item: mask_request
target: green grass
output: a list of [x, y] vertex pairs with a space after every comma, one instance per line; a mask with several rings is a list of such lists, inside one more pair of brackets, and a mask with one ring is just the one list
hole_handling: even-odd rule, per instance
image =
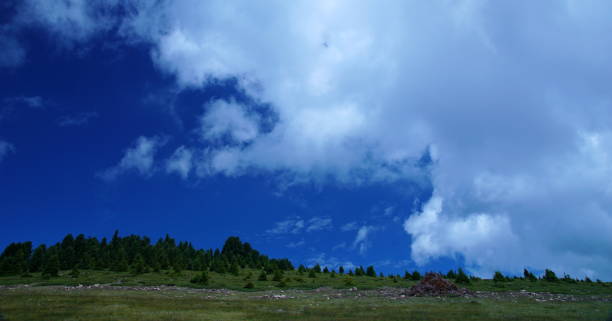
[[345, 296], [330, 298], [329, 294], [337, 290], [317, 291], [285, 290], [285, 294], [295, 298], [277, 300], [260, 297], [266, 294], [278, 293], [282, 290], [262, 292], [232, 292], [215, 293], [208, 291], [181, 289], [183, 290], [164, 289], [160, 291], [137, 291], [121, 289], [87, 289], [67, 290], [62, 287], [21, 287], [0, 290], [0, 312], [5, 320], [15, 321], [24, 320], [106, 320], [178, 321], [199, 320], [565, 320], [607, 320], [612, 310], [610, 302], [587, 301], [583, 302], [537, 302], [531, 299], [505, 300], [458, 298], [406, 298], [395, 300], [379, 296], [368, 296], [366, 291], [344, 291]]
[[[69, 277], [69, 271], [62, 271], [59, 277], [44, 280], [39, 273], [34, 273], [31, 277], [11, 276], [0, 277], [0, 285], [15, 285], [19, 284], [44, 285], [77, 285], [110, 284], [120, 286], [143, 286], [174, 285], [182, 287], [211, 288], [222, 288], [246, 291], [244, 287], [249, 281], [254, 284], [255, 288], [247, 291], [257, 291], [275, 289], [279, 283], [271, 280], [272, 276], [268, 276], [270, 281], [258, 281], [259, 270], [241, 270], [239, 277], [228, 274], [209, 273], [210, 281], [208, 285], [201, 286], [190, 283], [191, 279], [201, 272], [191, 271], [183, 271], [179, 276], [167, 271], [159, 273], [148, 273], [137, 275], [107, 271], [101, 271], [81, 270], [78, 278]], [[548, 282], [540, 280], [536, 282], [518, 279], [512, 281], [496, 283], [491, 280], [472, 281], [469, 285], [463, 286], [474, 291], [519, 291], [560, 293], [578, 295], [612, 295], [612, 283], [570, 283], [562, 281], [556, 282]], [[410, 287], [417, 282], [400, 279], [397, 283], [389, 278], [337, 275], [334, 279], [328, 273], [318, 273], [316, 278], [309, 278], [307, 273], [300, 274], [295, 270], [284, 274], [284, 279], [288, 279], [287, 288], [296, 289], [313, 289], [323, 287], [329, 287], [337, 289], [355, 287], [362, 289], [374, 289], [384, 287]], [[248, 273], [253, 274], [249, 280], [244, 280]], [[352, 283], [346, 282], [349, 277]]]

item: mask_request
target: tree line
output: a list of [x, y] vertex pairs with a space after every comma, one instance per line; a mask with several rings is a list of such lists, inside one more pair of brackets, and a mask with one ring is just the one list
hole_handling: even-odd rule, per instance
[[106, 237], [99, 240], [94, 237], [85, 237], [82, 233], [75, 237], [71, 234], [66, 235], [62, 241], [50, 246], [42, 244], [33, 249], [32, 242], [11, 243], [4, 250], [0, 258], [0, 275], [22, 275], [37, 272], [49, 277], [56, 276], [60, 270], [108, 270], [122, 272], [142, 273], [151, 271], [172, 270], [179, 272], [183, 270], [207, 270], [220, 273], [236, 272], [240, 268], [265, 269], [269, 271], [280, 270], [294, 270], [293, 264], [287, 259], [271, 259], [252, 248], [250, 244], [234, 236], [228, 238], [221, 249], [195, 249], [190, 242], [178, 242], [168, 235], [153, 244], [150, 238], [133, 235], [121, 237], [117, 230], [109, 241]]

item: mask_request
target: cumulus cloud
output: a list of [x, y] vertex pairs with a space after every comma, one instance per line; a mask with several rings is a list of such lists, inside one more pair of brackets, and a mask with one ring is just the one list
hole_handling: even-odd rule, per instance
[[12, 144], [0, 139], [0, 164], [8, 154], [16, 152], [15, 151], [15, 149], [13, 145]]
[[222, 100], [218, 100], [211, 104], [208, 110], [201, 120], [202, 132], [203, 138], [207, 140], [218, 140], [226, 138], [235, 143], [241, 143], [253, 140], [258, 135], [258, 122], [255, 115], [247, 115], [243, 107], [235, 103], [229, 103]]
[[[612, 175], [608, 152], [612, 143], [612, 95], [606, 85], [612, 81], [612, 66], [605, 52], [612, 52], [610, 2], [545, 2], [517, 1], [500, 4], [471, 0], [449, 2], [389, 2], [382, 6], [377, 2], [317, 1], [291, 3], [278, 2], [264, 8], [258, 4], [190, 1], [153, 3], [134, 1], [117, 30], [130, 42], [146, 42], [152, 46], [152, 62], [163, 72], [175, 76], [180, 87], [199, 88], [218, 78], [236, 77], [242, 90], [256, 102], [269, 103], [278, 115], [278, 122], [270, 132], [254, 132], [252, 125], [258, 122], [238, 107], [222, 108], [208, 116], [219, 121], [219, 129], [213, 121], [207, 129], [245, 143], [201, 148], [204, 156], [196, 166], [198, 175], [243, 175], [254, 171], [292, 176], [297, 182], [314, 180], [356, 184], [404, 179], [416, 180], [432, 178], [437, 195], [404, 226], [416, 242], [412, 258], [422, 263], [437, 256], [461, 255], [472, 270], [502, 268], [516, 272], [525, 265], [605, 278], [612, 278], [612, 240], [610, 235]], [[49, 15], [40, 8], [38, 20], [53, 32], [74, 39], [83, 39], [109, 25], [103, 9], [75, 0], [75, 6], [52, 5]], [[414, 166], [424, 150], [429, 150], [434, 161], [431, 172], [424, 173]], [[492, 253], [505, 246], [504, 257], [478, 253]]]
[[126, 172], [133, 171], [137, 172], [140, 176], [148, 177], [152, 174], [155, 168], [154, 165], [154, 158], [158, 149], [165, 144], [165, 139], [156, 136], [150, 137], [140, 136], [132, 146], [125, 151], [124, 155], [117, 165], [98, 173], [98, 175], [102, 180], [111, 181], [115, 179], [120, 175]]

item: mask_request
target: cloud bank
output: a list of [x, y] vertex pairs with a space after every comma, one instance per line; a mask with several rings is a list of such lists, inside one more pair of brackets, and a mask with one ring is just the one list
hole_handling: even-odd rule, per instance
[[[229, 3], [220, 1], [142, 2], [109, 2], [104, 6], [82, 1], [64, 1], [74, 5], [44, 5], [37, 1], [27, 1], [26, 21], [34, 21], [68, 43], [86, 41], [102, 30], [116, 30], [126, 42], [150, 44], [152, 60], [160, 71], [173, 76], [182, 88], [201, 88], [214, 79], [237, 78], [243, 91], [257, 102], [271, 104], [279, 119], [270, 132], [259, 131], [259, 119], [248, 112], [248, 106], [232, 103], [218, 103], [202, 116], [202, 138], [207, 141], [224, 139], [225, 144], [185, 147], [199, 151], [186, 168], [198, 170], [175, 170], [186, 175], [243, 175], [255, 172], [288, 175], [293, 182], [312, 180], [345, 184], [431, 179], [436, 190], [433, 198], [403, 224], [412, 239], [411, 256], [421, 264], [439, 256], [461, 257], [473, 273], [498, 269], [516, 273], [524, 266], [543, 269], [547, 267], [581, 276], [612, 278], [612, 203], [612, 171], [609, 155], [612, 139], [611, 94], [607, 85], [612, 81], [612, 64], [607, 53], [612, 51], [610, 2], [549, 1], [496, 3], [468, 1], [391, 1], [382, 6], [376, 2], [327, 1], [250, 3]], [[425, 173], [414, 165], [425, 150], [429, 150], [435, 164]], [[129, 13], [121, 17], [112, 16], [111, 6], [127, 6]], [[150, 166], [124, 165], [147, 173]]]

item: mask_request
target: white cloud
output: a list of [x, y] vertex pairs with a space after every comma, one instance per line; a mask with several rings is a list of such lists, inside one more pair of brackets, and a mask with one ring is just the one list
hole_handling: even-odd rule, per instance
[[298, 234], [302, 232], [314, 232], [333, 229], [332, 220], [333, 219], [324, 217], [313, 217], [309, 220], [305, 220], [297, 216], [276, 223], [274, 228], [266, 231], [269, 234]]
[[318, 217], [312, 217], [308, 222], [308, 226], [306, 229], [307, 232], [319, 231], [324, 230], [328, 230], [332, 229], [332, 219], [330, 218]]
[[295, 242], [291, 242], [286, 245], [286, 247], [290, 248], [294, 248], [302, 246], [306, 243], [305, 242], [304, 240], [302, 240]]
[[166, 173], [175, 173], [179, 175], [184, 179], [188, 178], [189, 175], [193, 167], [193, 152], [184, 146], [179, 146], [175, 151], [171, 157], [167, 160], [166, 165]]
[[[539, 268], [551, 267], [579, 275], [585, 270], [599, 278], [612, 278], [611, 191], [612, 172], [608, 155], [612, 142], [612, 95], [605, 85], [612, 82], [612, 66], [605, 52], [612, 52], [610, 2], [547, 2], [515, 1], [502, 4], [478, 1], [442, 2], [366, 2], [338, 1], [278, 2], [265, 7], [255, 3], [185, 1], [165, 3], [132, 2], [133, 10], [120, 23], [120, 34], [132, 42], [146, 42], [152, 46], [152, 58], [158, 69], [175, 77], [181, 87], [198, 88], [217, 78], [236, 77], [242, 90], [258, 102], [269, 103], [278, 115], [278, 122], [269, 133], [253, 132], [241, 121], [258, 121], [240, 113], [219, 114], [225, 132], [247, 143], [201, 150], [205, 156], [196, 167], [196, 175], [243, 175], [255, 172], [280, 173], [296, 182], [327, 181], [355, 184], [429, 178], [412, 165], [428, 147], [437, 163], [431, 174], [438, 199], [444, 203], [435, 216], [419, 212], [406, 229], [417, 239], [432, 239], [415, 252], [415, 259], [424, 261], [441, 255], [464, 255], [473, 269], [505, 268], [516, 272], [520, 263]], [[28, 1], [37, 14], [30, 16], [60, 36], [81, 41], [98, 30], [108, 30], [108, 15], [99, 15], [99, 4], [81, 1], [46, 4]], [[468, 238], [455, 246], [437, 232], [467, 233]], [[492, 253], [508, 245], [511, 250], [477, 260], [473, 249]], [[492, 231], [502, 228], [505, 232], [495, 237]], [[424, 224], [435, 219], [439, 224]]]
[[11, 153], [15, 153], [15, 149], [13, 145], [12, 144], [0, 139], [0, 163], [2, 162], [7, 155]]
[[5, 104], [6, 104], [10, 106], [20, 105], [28, 107], [35, 109], [41, 109], [45, 107], [44, 101], [43, 101], [42, 97], [38, 96], [18, 96], [16, 97], [12, 97], [4, 99]]
[[378, 229], [377, 227], [371, 226], [363, 226], [358, 229], [354, 242], [353, 240], [353, 248], [357, 248], [360, 254], [363, 256], [371, 245], [371, 243], [368, 238], [370, 234]]
[[305, 225], [304, 220], [298, 217], [294, 217], [296, 218], [291, 218], [283, 221], [277, 222], [275, 227], [266, 231], [266, 233], [271, 234], [296, 234], [300, 233], [303, 229]]
[[332, 248], [332, 251], [336, 251], [337, 250], [346, 248], [347, 246], [346, 242], [342, 242], [336, 245]]
[[357, 222], [353, 222], [355, 221], [344, 224], [341, 228], [341, 231], [345, 232], [350, 231], [356, 230], [358, 229], [358, 225]]
[[252, 141], [258, 134], [258, 123], [257, 116], [247, 114], [243, 107], [233, 102], [229, 103], [222, 100], [217, 100], [209, 106], [207, 112], [201, 119], [202, 133], [203, 138], [209, 140], [219, 140], [228, 137], [232, 142], [239, 143]]
[[82, 112], [77, 114], [61, 116], [57, 121], [57, 122], [60, 127], [83, 126], [89, 123], [90, 120], [99, 116], [97, 112]]
[[158, 148], [165, 144], [165, 139], [155, 136], [149, 138], [141, 135], [132, 146], [126, 150], [122, 158], [116, 166], [109, 168], [98, 174], [99, 177], [110, 182], [118, 177], [117, 176], [129, 171], [135, 171], [142, 176], [147, 177], [153, 174], [154, 166], [154, 158]]
[[[507, 216], [495, 216], [483, 213], [476, 213], [469, 215], [464, 218], [446, 217], [442, 215], [443, 200], [437, 195], [430, 199], [421, 212], [414, 214], [405, 221], [404, 228], [412, 237], [411, 251], [413, 260], [420, 265], [424, 264], [431, 258], [436, 258], [444, 256], [454, 256], [460, 254], [464, 256], [468, 266], [482, 266], [491, 261], [500, 261], [500, 256], [504, 257], [506, 253], [514, 251], [517, 238], [512, 232], [510, 222]], [[509, 255], [505, 262], [500, 262], [498, 268], [507, 268], [512, 265], [512, 259]]]
[[355, 269], [357, 266], [350, 261], [342, 260], [335, 257], [329, 257], [324, 253], [320, 253], [308, 259], [307, 260], [309, 268], [315, 265], [319, 264], [322, 268], [327, 267], [328, 269], [332, 269], [337, 270], [341, 266], [348, 272], [349, 269]]

